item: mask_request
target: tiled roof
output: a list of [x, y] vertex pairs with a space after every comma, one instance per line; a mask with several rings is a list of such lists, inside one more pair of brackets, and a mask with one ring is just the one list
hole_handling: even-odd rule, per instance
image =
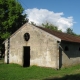
[[40, 27], [39, 28], [55, 36], [59, 38], [63, 41], [75, 42], [80, 43], [80, 37], [78, 36], [76, 36], [69, 34], [61, 32], [51, 30], [46, 28]]

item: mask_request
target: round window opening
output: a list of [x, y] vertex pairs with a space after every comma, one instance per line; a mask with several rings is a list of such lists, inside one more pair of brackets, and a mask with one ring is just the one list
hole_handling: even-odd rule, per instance
[[30, 38], [30, 34], [29, 33], [25, 33], [24, 36], [25, 41], [28, 41]]

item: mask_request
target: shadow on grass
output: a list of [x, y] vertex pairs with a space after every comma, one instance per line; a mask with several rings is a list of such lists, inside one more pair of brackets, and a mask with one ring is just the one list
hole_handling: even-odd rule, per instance
[[47, 78], [43, 80], [80, 80], [80, 74], [76, 74], [74, 75], [67, 75], [63, 77], [59, 78], [55, 77], [57, 78]]
[[2, 58], [0, 58], [0, 64], [4, 63], [4, 59]]

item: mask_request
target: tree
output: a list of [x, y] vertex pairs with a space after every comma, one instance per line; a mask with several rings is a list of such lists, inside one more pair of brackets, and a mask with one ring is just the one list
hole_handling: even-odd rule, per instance
[[0, 46], [1, 48], [1, 44], [3, 41], [4, 40], [7, 38], [20, 27], [25, 23], [29, 20], [25, 17], [28, 15], [23, 14], [24, 9], [23, 9], [21, 5], [18, 1], [19, 0], [0, 0]]
[[42, 26], [43, 24], [43, 27], [53, 30], [61, 32], [63, 31], [59, 30], [58, 31], [58, 27], [54, 25], [48, 23], [44, 24], [43, 22]]
[[16, 0], [0, 0], [0, 39], [7, 39], [5, 38], [9, 37], [10, 33], [11, 34], [21, 26], [27, 21], [25, 13], [23, 16], [22, 14], [24, 9], [22, 7], [20, 3]]
[[31, 21], [30, 24], [36, 26], [36, 23], [35, 23]]
[[76, 35], [71, 28], [67, 28], [66, 32], [67, 34]]

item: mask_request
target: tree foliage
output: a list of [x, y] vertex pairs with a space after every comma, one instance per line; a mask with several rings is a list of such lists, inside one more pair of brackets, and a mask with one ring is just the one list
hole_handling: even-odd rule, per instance
[[30, 24], [36, 26], [36, 23], [35, 23], [31, 21]]
[[76, 35], [77, 36], [77, 34], [75, 34], [71, 28], [67, 28], [66, 32], [67, 34]]
[[29, 20], [25, 17], [28, 15], [23, 14], [24, 9], [23, 9], [21, 5], [18, 1], [19, 0], [0, 0], [0, 49], [2, 45], [2, 42], [7, 38], [14, 32], [19, 28], [25, 23]]
[[24, 9], [22, 7], [20, 3], [16, 0], [0, 0], [0, 39], [5, 39], [16, 30], [21, 26], [27, 21], [25, 13], [23, 16], [22, 14]]
[[46, 23], [45, 25], [43, 22], [42, 26], [49, 29], [61, 32], [63, 31], [59, 30], [58, 31], [58, 27], [52, 24]]
[[66, 32], [69, 34], [73, 34], [73, 30], [71, 28], [67, 28]]

